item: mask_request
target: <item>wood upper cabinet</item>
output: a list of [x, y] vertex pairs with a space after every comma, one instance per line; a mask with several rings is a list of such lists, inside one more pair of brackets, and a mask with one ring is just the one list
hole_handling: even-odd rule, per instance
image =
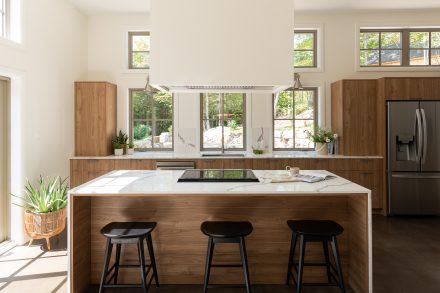
[[112, 154], [112, 149], [111, 140], [116, 134], [116, 121], [117, 117], [116, 108], [116, 103], [117, 87], [113, 84], [105, 82], [75, 82], [75, 156], [106, 156]]
[[436, 100], [440, 99], [440, 77], [431, 77], [433, 78], [425, 77], [416, 78], [412, 77], [393, 77], [391, 78], [383, 78], [379, 79], [379, 96], [381, 96], [384, 101], [389, 100]]
[[377, 155], [378, 151], [377, 140], [377, 80], [342, 80], [336, 82], [331, 85], [332, 97], [332, 130], [337, 133], [340, 137], [339, 153], [345, 155]]

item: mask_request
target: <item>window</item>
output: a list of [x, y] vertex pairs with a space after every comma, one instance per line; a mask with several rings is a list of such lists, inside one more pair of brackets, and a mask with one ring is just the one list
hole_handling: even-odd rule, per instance
[[306, 130], [313, 132], [317, 124], [317, 88], [306, 88], [299, 90], [294, 90], [290, 89], [274, 95], [274, 107], [273, 111], [274, 123], [274, 139], [273, 144], [274, 150], [310, 150], [314, 149], [314, 144], [307, 136]]
[[381, 67], [404, 66], [431, 66], [440, 65], [440, 30], [429, 30], [396, 29], [390, 30], [367, 30], [363, 29], [360, 33], [360, 67]]
[[4, 38], [6, 38], [8, 33], [7, 28], [8, 30], [8, 12], [7, 14], [8, 8], [8, 1], [6, 0], [0, 0], [0, 36]]
[[300, 31], [295, 31], [294, 36], [294, 67], [301, 68], [312, 68], [317, 67], [317, 30], [302, 30]]
[[132, 139], [137, 150], [173, 150], [173, 99], [172, 94], [163, 92], [155, 93], [154, 94], [145, 92], [143, 89], [130, 89], [130, 138]]
[[409, 34], [409, 66], [419, 66], [440, 65], [440, 31], [410, 31]]
[[245, 94], [241, 93], [205, 93], [201, 95], [201, 150], [219, 150], [224, 149], [245, 150]]
[[129, 65], [129, 69], [149, 69], [150, 47], [150, 36], [149, 32], [129, 32], [129, 57], [128, 63]]

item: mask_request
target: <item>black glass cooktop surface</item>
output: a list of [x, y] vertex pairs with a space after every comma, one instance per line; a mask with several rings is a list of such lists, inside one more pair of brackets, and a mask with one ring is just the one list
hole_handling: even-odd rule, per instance
[[188, 170], [185, 170], [181, 177], [178, 180], [178, 182], [259, 182], [258, 178], [255, 175], [252, 170], [244, 169], [192, 169]]

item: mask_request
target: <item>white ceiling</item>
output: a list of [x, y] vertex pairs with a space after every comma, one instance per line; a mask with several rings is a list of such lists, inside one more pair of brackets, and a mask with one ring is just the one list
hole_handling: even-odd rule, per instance
[[[440, 0], [295, 0], [295, 10], [302, 10], [367, 10], [390, 9], [440, 9]], [[83, 12], [90, 15], [97, 14], [111, 14], [134, 13], [139, 13], [148, 12], [150, 8], [150, 0], [69, 0]]]

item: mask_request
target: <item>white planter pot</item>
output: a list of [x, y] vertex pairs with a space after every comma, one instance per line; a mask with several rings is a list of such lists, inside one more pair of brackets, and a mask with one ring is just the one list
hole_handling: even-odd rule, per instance
[[315, 152], [316, 150], [317, 155], [327, 155], [327, 147], [325, 143], [316, 143], [315, 148]]
[[126, 153], [128, 155], [133, 155], [134, 153], [134, 148], [127, 148]]
[[123, 154], [123, 149], [122, 148], [120, 149], [114, 149], [114, 155], [117, 156], [122, 156]]

